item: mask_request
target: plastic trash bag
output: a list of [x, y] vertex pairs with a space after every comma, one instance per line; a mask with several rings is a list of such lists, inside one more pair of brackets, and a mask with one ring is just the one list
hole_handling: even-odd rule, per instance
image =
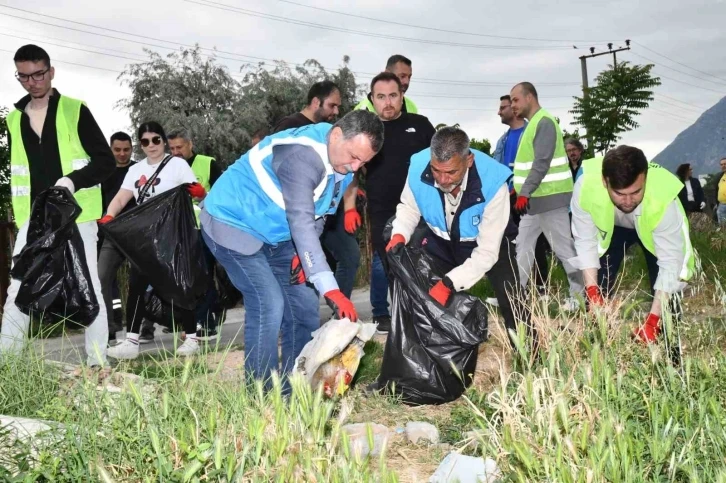
[[243, 296], [241, 292], [233, 285], [226, 271], [220, 263], [215, 260], [215, 265], [214, 269], [215, 273], [215, 282], [218, 294], [217, 307], [218, 310], [228, 310], [233, 308], [242, 300]]
[[322, 384], [324, 393], [329, 397], [343, 395], [348, 388], [358, 368], [359, 363], [364, 354], [363, 348], [366, 342], [372, 338], [376, 331], [377, 324], [359, 322], [353, 323], [346, 318], [330, 320], [312, 334], [313, 338], [303, 349], [296, 359], [292, 374], [301, 374], [312, 386], [316, 391]]
[[471, 383], [477, 361], [478, 345], [488, 339], [487, 309], [479, 299], [465, 293], [452, 293], [447, 306], [443, 307], [431, 298], [427, 292], [446, 274], [436, 267], [436, 260], [421, 249], [404, 248], [388, 253], [389, 276], [393, 278], [392, 325], [385, 348], [379, 382], [379, 386], [402, 396], [402, 400], [409, 404], [439, 404], [457, 400]]
[[186, 189], [186, 184], [156, 196], [101, 226], [103, 232], [119, 249], [135, 268], [146, 275], [156, 294], [165, 302], [189, 310], [194, 310], [198, 299], [206, 293], [209, 276], [204, 256], [202, 242], [197, 231], [191, 198]]
[[83, 326], [89, 326], [98, 315], [99, 307], [88, 268], [83, 241], [75, 221], [82, 211], [72, 195], [66, 188], [52, 187], [38, 195], [34, 201], [28, 227], [26, 245], [13, 260], [14, 265], [10, 275], [21, 282], [15, 303], [24, 314], [43, 314], [43, 322], [53, 323], [67, 319]]

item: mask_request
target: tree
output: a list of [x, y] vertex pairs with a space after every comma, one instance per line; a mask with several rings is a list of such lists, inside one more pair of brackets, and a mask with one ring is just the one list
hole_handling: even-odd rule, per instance
[[484, 138], [478, 140], [475, 138], [471, 138], [470, 143], [470, 147], [474, 149], [478, 150], [488, 155], [491, 155], [491, 144], [489, 140]]
[[254, 106], [254, 111], [250, 111], [258, 121], [269, 127], [273, 126], [282, 118], [300, 110], [305, 106], [308, 92], [313, 83], [329, 79], [337, 84], [341, 92], [341, 98], [340, 117], [352, 110], [357, 102], [358, 94], [364, 88], [356, 83], [355, 77], [348, 66], [350, 58], [346, 55], [343, 59], [343, 66], [331, 74], [317, 61], [313, 59], [308, 60], [302, 65], [291, 69], [289, 65], [283, 62], [277, 62], [272, 70], [268, 70], [268, 66], [262, 62], [254, 68], [247, 66], [247, 72], [242, 82], [241, 93], [245, 106]]
[[10, 176], [10, 155], [8, 143], [8, 133], [6, 121], [8, 111], [5, 107], [0, 107], [0, 220], [6, 220], [7, 213], [9, 212], [11, 205]]
[[218, 64], [213, 56], [204, 59], [198, 46], [193, 49], [186, 49], [171, 53], [164, 58], [152, 51], [147, 51], [150, 57], [148, 62], [128, 65], [119, 78], [131, 87], [131, 97], [119, 101], [118, 105], [129, 111], [133, 130], [143, 122], [154, 120], [160, 122], [166, 129], [185, 128], [191, 133], [196, 151], [214, 156], [225, 164], [238, 158], [251, 134], [246, 128], [239, 108], [241, 100], [238, 82], [232, 78], [226, 67]]
[[287, 63], [278, 62], [272, 68], [264, 63], [242, 66], [242, 71], [246, 71], [241, 82], [234, 79], [225, 66], [219, 64], [214, 56], [204, 56], [198, 46], [192, 49], [183, 49], [163, 57], [148, 50], [149, 62], [129, 65], [119, 78], [131, 88], [131, 96], [119, 102], [118, 106], [128, 110], [134, 127], [145, 121], [156, 120], [167, 129], [185, 128], [191, 133], [196, 151], [213, 156], [224, 164], [230, 164], [250, 148], [251, 134], [263, 127], [271, 128], [280, 118], [301, 110], [304, 105], [310, 85], [325, 78], [333, 81], [340, 87], [342, 100], [341, 116], [350, 111], [355, 104], [359, 88], [348, 65], [349, 58], [344, 56], [343, 65], [336, 71], [329, 74], [317, 60], [309, 60], [292, 70]]
[[636, 119], [639, 113], [648, 107], [653, 98], [653, 88], [661, 84], [660, 79], [651, 75], [652, 65], [631, 65], [627, 62], [621, 62], [614, 68], [601, 72], [596, 79], [596, 85], [588, 90], [587, 94], [582, 97], [575, 97], [575, 107], [570, 111], [575, 117], [575, 123], [586, 130], [587, 136], [594, 151], [603, 153], [615, 146], [622, 134], [639, 126]]

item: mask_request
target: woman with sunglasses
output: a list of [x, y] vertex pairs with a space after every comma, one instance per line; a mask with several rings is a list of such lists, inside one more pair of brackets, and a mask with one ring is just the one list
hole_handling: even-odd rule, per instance
[[[109, 205], [106, 215], [98, 222], [102, 224], [111, 221], [133, 197], [139, 205], [154, 196], [175, 188], [185, 183], [191, 183], [189, 191], [193, 198], [203, 198], [206, 194], [204, 188], [196, 182], [196, 177], [185, 160], [166, 154], [167, 138], [161, 125], [154, 121], [143, 123], [138, 130], [138, 138], [147, 157], [132, 166], [125, 177], [121, 188]], [[149, 283], [145, 274], [132, 267], [130, 271], [128, 293], [126, 306], [127, 338], [108, 350], [108, 356], [118, 359], [135, 359], [139, 354], [139, 335], [142, 321], [145, 314], [144, 296]], [[177, 348], [177, 355], [188, 356], [197, 352], [199, 348], [193, 311], [174, 308], [174, 321], [181, 324], [187, 336], [183, 344]]]

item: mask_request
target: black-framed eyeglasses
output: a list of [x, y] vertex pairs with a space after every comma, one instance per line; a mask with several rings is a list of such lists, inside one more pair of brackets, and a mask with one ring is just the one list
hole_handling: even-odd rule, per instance
[[141, 138], [140, 142], [143, 147], [147, 147], [152, 143], [155, 145], [159, 145], [161, 142], [161, 137], [157, 135], [158, 136], [155, 136], [150, 139], [146, 138]]
[[29, 74], [23, 74], [18, 72], [17, 71], [15, 75], [16, 79], [22, 83], [28, 82], [31, 78], [35, 81], [40, 81], [44, 80], [45, 74], [49, 72], [50, 67], [46, 69]]

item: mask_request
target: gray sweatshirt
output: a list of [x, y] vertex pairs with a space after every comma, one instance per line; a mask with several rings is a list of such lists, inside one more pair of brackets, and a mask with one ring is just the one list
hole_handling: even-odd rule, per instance
[[555, 152], [557, 136], [561, 135], [556, 128], [555, 124], [550, 118], [542, 118], [537, 125], [535, 136], [533, 142], [535, 157], [530, 171], [518, 194], [530, 198], [528, 214], [534, 215], [570, 205], [571, 193], [564, 193], [541, 197], [532, 198], [531, 194], [537, 189], [549, 170]]

